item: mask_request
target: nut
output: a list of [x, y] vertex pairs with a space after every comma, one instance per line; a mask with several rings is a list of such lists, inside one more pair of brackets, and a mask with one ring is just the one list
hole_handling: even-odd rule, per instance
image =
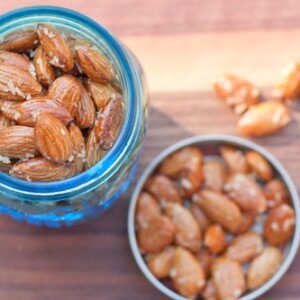
[[289, 196], [286, 188], [284, 184], [278, 179], [273, 179], [265, 185], [263, 190], [267, 201], [267, 207], [270, 208], [276, 207], [284, 203], [289, 203]]
[[198, 224], [200, 228], [201, 232], [205, 232], [210, 224], [211, 224], [211, 220], [207, 217], [201, 208], [196, 203], [192, 203], [190, 208], [191, 212], [198, 223]]
[[205, 274], [205, 276], [207, 279], [210, 275], [211, 267], [214, 261], [214, 256], [208, 249], [204, 248], [203, 248], [197, 253], [196, 257], [200, 264]]
[[212, 161], [205, 162], [203, 167], [204, 183], [205, 188], [212, 190], [212, 191], [221, 192], [225, 183], [226, 179], [226, 174], [224, 166], [222, 163], [216, 160], [212, 160]]
[[216, 254], [222, 252], [226, 246], [227, 243], [225, 233], [220, 225], [216, 224], [214, 224], [209, 226], [205, 233], [204, 240], [204, 244], [212, 253]]

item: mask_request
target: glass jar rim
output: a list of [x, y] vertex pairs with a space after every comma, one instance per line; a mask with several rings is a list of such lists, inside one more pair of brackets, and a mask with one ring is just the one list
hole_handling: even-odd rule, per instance
[[[103, 179], [117, 166], [119, 161], [123, 159], [130, 147], [130, 138], [134, 130], [137, 112], [136, 101], [137, 95], [134, 87], [136, 74], [130, 63], [128, 55], [123, 45], [105, 28], [90, 18], [80, 13], [66, 8], [55, 6], [30, 6], [11, 11], [1, 16], [0, 25], [1, 26], [14, 20], [37, 15], [42, 16], [54, 16], [66, 18], [79, 22], [92, 31], [101, 37], [118, 60], [124, 77], [124, 91], [127, 95], [128, 102], [123, 125], [121, 131], [117, 140], [112, 148], [102, 160], [92, 167], [84, 172], [71, 178], [59, 181], [49, 182], [31, 182], [15, 178], [0, 171], [0, 181], [1, 193], [6, 192], [18, 198], [42, 201], [49, 195], [53, 199], [61, 199], [62, 195], [71, 194], [80, 190], [81, 194], [90, 191], [97, 183]], [[30, 198], [33, 196], [38, 199]]]

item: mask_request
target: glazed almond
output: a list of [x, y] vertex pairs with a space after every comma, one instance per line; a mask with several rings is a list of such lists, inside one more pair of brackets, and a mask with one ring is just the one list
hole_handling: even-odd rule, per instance
[[225, 233], [220, 225], [216, 224], [214, 224], [209, 226], [205, 233], [204, 240], [204, 244], [212, 253], [216, 254], [222, 252], [226, 246], [227, 243]]
[[220, 162], [216, 160], [211, 160], [213, 161], [208, 161], [204, 163], [203, 167], [204, 183], [205, 188], [212, 190], [212, 191], [221, 192], [225, 183], [226, 179], [226, 172], [223, 164]]
[[24, 52], [28, 51], [37, 47], [39, 43], [39, 39], [37, 34], [35, 30], [33, 29], [25, 29], [27, 30], [15, 31], [4, 37], [3, 41], [0, 44], [0, 49], [7, 50], [7, 51]]
[[103, 83], [108, 83], [112, 81], [115, 77], [115, 73], [111, 63], [106, 56], [103, 55], [100, 51], [90, 47], [78, 46], [76, 49], [76, 58], [81, 69], [88, 77], [98, 82]]
[[200, 248], [201, 244], [201, 232], [196, 220], [188, 209], [177, 203], [168, 202], [166, 205], [165, 210], [166, 215], [172, 220], [175, 225], [177, 229], [175, 240], [176, 244], [183, 247], [188, 249], [193, 252], [198, 252]]
[[47, 24], [39, 24], [37, 28], [37, 32], [40, 40], [40, 42], [44, 49], [49, 59], [50, 64], [61, 69], [66, 72], [70, 71], [74, 67], [74, 62], [71, 50], [61, 35], [56, 29], [51, 26]]
[[72, 154], [72, 140], [67, 128], [61, 121], [54, 116], [48, 113], [41, 113], [37, 118], [35, 126], [35, 132], [36, 144], [43, 157], [53, 162], [58, 163], [63, 163], [68, 160], [73, 161], [71, 158]]
[[277, 102], [273, 102], [269, 101], [252, 106], [241, 118], [238, 123], [238, 130], [242, 133], [246, 135], [253, 136], [262, 136], [272, 134], [278, 131], [290, 123], [291, 119], [290, 113], [288, 108], [284, 104]]
[[40, 46], [36, 51], [33, 62], [35, 67], [35, 69], [38, 80], [42, 86], [47, 87], [51, 85], [54, 82], [55, 78], [55, 71], [52, 65], [49, 63], [48, 58], [42, 46]]
[[165, 248], [162, 252], [155, 254], [150, 254], [146, 256], [147, 265], [149, 269], [153, 274], [156, 278], [162, 279], [168, 277], [171, 267], [172, 267], [173, 259], [175, 251], [175, 247], [170, 246], [170, 247]]
[[253, 290], [261, 286], [269, 280], [275, 273], [279, 268], [283, 260], [281, 252], [278, 248], [274, 247], [267, 247], [259, 256], [254, 259], [250, 265], [247, 275], [247, 285], [249, 289]]
[[279, 206], [275, 207], [270, 210], [265, 221], [264, 226], [264, 235], [266, 239], [271, 245], [278, 246], [283, 244], [287, 242], [292, 236], [294, 232], [295, 222], [295, 215], [294, 211], [291, 207], [286, 204], [282, 204]]
[[148, 179], [145, 185], [145, 189], [150, 193], [154, 195], [157, 200], [163, 203], [164, 202], [171, 202], [182, 203], [182, 199], [180, 195], [179, 190], [176, 184], [171, 180], [167, 177], [163, 175], [154, 175]]
[[270, 181], [273, 177], [274, 176], [272, 168], [268, 161], [261, 155], [258, 153], [254, 151], [248, 151], [246, 154], [246, 159], [252, 171], [253, 171], [257, 178], [267, 182], [268, 181]]
[[139, 230], [137, 234], [138, 238], [138, 243], [141, 249], [146, 253], [151, 252], [157, 252], [161, 251], [172, 243], [175, 237], [176, 231], [176, 227], [172, 221], [168, 217], [164, 216], [159, 216], [159, 217], [152, 219], [148, 226]]
[[225, 256], [230, 258], [242, 264], [250, 261], [257, 256], [263, 251], [263, 241], [262, 236], [257, 233], [253, 232], [248, 232], [246, 233], [241, 235], [237, 237], [231, 242], [226, 251]]
[[16, 164], [11, 168], [10, 173], [12, 176], [29, 181], [35, 181], [44, 182], [57, 181], [65, 179], [74, 176], [74, 168], [71, 163], [65, 164], [56, 164], [47, 160], [43, 158], [34, 158], [28, 160], [22, 161]]
[[0, 147], [0, 155], [11, 158], [25, 158], [34, 157], [39, 152], [35, 142], [35, 136], [33, 128], [22, 126], [13, 126], [0, 130], [0, 139], [1, 140]]
[[142, 192], [139, 196], [137, 203], [136, 209], [136, 213], [135, 217], [137, 228], [147, 228], [152, 219], [153, 219], [157, 217], [161, 214], [161, 210], [157, 201], [152, 195], [146, 192]]
[[217, 223], [223, 226], [226, 230], [230, 232], [234, 232], [239, 226], [241, 222], [242, 216], [241, 212], [237, 205], [230, 200], [229, 198], [222, 194], [208, 190], [203, 190], [193, 196], [193, 201], [197, 203], [203, 210], [206, 215], [212, 220]]
[[227, 194], [240, 208], [242, 210], [246, 212], [263, 213], [266, 209], [266, 200], [262, 191], [258, 184], [248, 176], [244, 174], [233, 174], [228, 180], [224, 187], [224, 190]]
[[199, 293], [203, 290], [205, 283], [205, 278], [204, 273], [200, 264], [195, 258], [189, 251], [183, 248], [179, 247], [175, 251], [172, 267], [170, 271], [170, 276], [175, 287], [178, 292], [182, 295], [189, 298], [193, 298]]

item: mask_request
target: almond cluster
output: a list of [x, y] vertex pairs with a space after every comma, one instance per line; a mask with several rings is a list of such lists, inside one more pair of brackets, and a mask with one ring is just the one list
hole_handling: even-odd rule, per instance
[[94, 165], [110, 150], [118, 136], [123, 119], [124, 108], [121, 89], [118, 77], [110, 60], [98, 49], [88, 41], [68, 31], [59, 31], [48, 24], [38, 24], [36, 28], [11, 33], [2, 39], [0, 48], [0, 170], [8, 173], [13, 176], [30, 181], [56, 181], [71, 177], [88, 169]]
[[295, 101], [300, 94], [300, 65], [298, 64], [285, 71], [281, 80], [276, 88], [273, 92], [274, 96], [274, 101], [262, 101], [262, 95], [258, 88], [254, 86], [251, 82], [243, 78], [230, 74], [224, 74], [217, 79], [214, 84], [214, 88], [216, 95], [228, 105], [237, 114], [241, 116], [238, 122], [238, 130], [244, 135], [258, 137], [272, 134], [287, 126], [291, 120], [291, 115], [290, 110], [286, 104]]
[[190, 146], [175, 152], [165, 159], [147, 181], [138, 199], [135, 218], [137, 240], [141, 252], [150, 271], [165, 284], [187, 298], [194, 298], [201, 295], [202, 299], [213, 300], [227, 300], [237, 299], [249, 290], [254, 290], [268, 281], [283, 263], [282, 247], [292, 238], [295, 224], [295, 216], [286, 187], [266, 159], [254, 151], [242, 151], [231, 146], [224, 145], [219, 148], [219, 155], [206, 157], [199, 147]]

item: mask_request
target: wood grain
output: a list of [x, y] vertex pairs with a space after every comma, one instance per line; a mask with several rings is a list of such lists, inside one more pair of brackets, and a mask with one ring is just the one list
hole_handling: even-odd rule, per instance
[[[240, 1], [216, 0], [212, 1], [180, 0], [143, 1], [75, 0], [71, 2], [52, 0], [42, 2], [37, 0], [11, 0], [0, 2], [0, 13], [23, 6], [40, 4], [61, 5], [80, 11], [105, 25], [132, 49], [144, 66], [149, 82], [152, 109], [149, 120], [149, 129], [141, 162], [140, 173], [154, 156], [167, 146], [189, 136], [216, 133], [237, 134], [235, 127], [237, 119], [211, 92], [211, 82], [218, 73], [230, 70], [253, 80], [269, 95], [269, 91], [278, 77], [281, 69], [289, 60], [299, 59], [300, 49], [300, 35], [299, 0], [278, 1], [266, 0]], [[166, 299], [153, 288], [141, 274], [134, 262], [128, 245], [126, 224], [130, 190], [112, 209], [100, 218], [87, 224], [59, 230], [33, 227], [15, 222], [4, 216], [0, 220], [0, 238], [1, 242], [0, 259], [0, 300], [36, 300], [73, 299], [142, 300]], [[275, 155], [284, 164], [299, 189], [300, 185], [300, 164], [299, 160], [300, 138], [299, 132], [300, 110], [299, 104], [293, 111], [293, 123], [285, 130], [275, 136], [254, 140]], [[299, 300], [300, 260], [299, 254], [285, 277], [268, 293], [260, 299]]]

